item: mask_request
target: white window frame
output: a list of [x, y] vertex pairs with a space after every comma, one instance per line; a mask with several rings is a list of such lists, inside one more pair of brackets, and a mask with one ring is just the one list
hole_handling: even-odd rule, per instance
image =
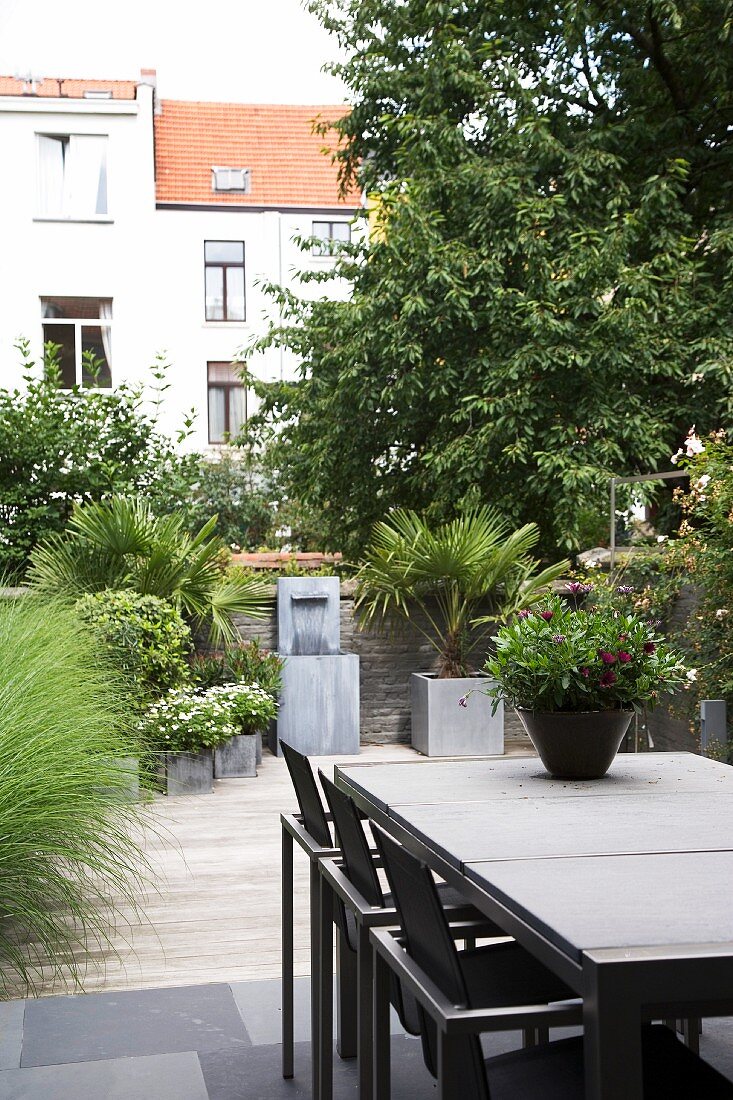
[[251, 189], [251, 174], [249, 169], [223, 166], [212, 166], [212, 190], [216, 192], [249, 194]]
[[[113, 318], [66, 318], [42, 317], [42, 326], [51, 325], [61, 325], [74, 327], [75, 358], [75, 385], [84, 389], [102, 393], [112, 393], [114, 388], [113, 362], [108, 361], [111, 382], [110, 386], [85, 386], [83, 380], [82, 339], [82, 328], [96, 326], [109, 329], [111, 347], [113, 328]], [[112, 298], [99, 298], [112, 303]], [[66, 392], [71, 392], [64, 387], [60, 387]], [[41, 300], [42, 304], [46, 300], [44, 296]]]
[[[109, 223], [114, 220], [110, 212], [110, 187], [109, 158], [110, 142], [108, 133], [92, 132], [94, 133], [44, 130], [36, 132], [36, 208], [35, 221]], [[43, 211], [41, 198], [42, 180], [41, 151], [41, 139], [46, 138], [70, 141], [75, 138], [88, 138], [86, 137], [105, 139], [105, 175], [106, 213], [86, 212], [64, 212], [63, 208], [57, 211]]]
[[346, 225], [349, 229], [349, 241], [341, 241], [337, 238], [331, 236], [327, 238], [319, 238], [322, 242], [322, 246], [317, 245], [313, 245], [311, 251], [311, 256], [317, 260], [333, 261], [336, 257], [338, 251], [333, 251], [328, 248], [328, 243], [345, 244], [351, 243], [352, 237], [352, 227], [350, 218], [325, 216], [319, 217], [314, 216], [311, 221], [311, 237], [317, 236], [314, 231], [315, 224], [327, 224], [332, 227], [337, 224], [341, 224]]

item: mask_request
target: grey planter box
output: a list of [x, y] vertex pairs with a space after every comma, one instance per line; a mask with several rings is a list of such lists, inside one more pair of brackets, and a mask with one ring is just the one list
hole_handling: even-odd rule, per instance
[[106, 794], [112, 794], [124, 801], [135, 801], [139, 799], [140, 794], [139, 761], [138, 757], [121, 757], [115, 761], [115, 765], [124, 775], [126, 781], [124, 785], [112, 788], [102, 788]]
[[213, 789], [213, 752], [209, 748], [196, 753], [187, 753], [181, 752], [165, 754], [165, 762], [167, 795], [173, 796], [210, 794]]
[[499, 755], [504, 754], [504, 704], [500, 704], [495, 715], [491, 714], [492, 700], [477, 692], [471, 696], [465, 709], [459, 705], [459, 699], [470, 691], [490, 683], [479, 676], [454, 679], [440, 679], [429, 673], [412, 673], [411, 678], [412, 729], [412, 746], [426, 756], [454, 756]]
[[261, 734], [242, 734], [234, 737], [229, 741], [214, 750], [214, 777], [218, 779], [225, 778], [233, 778], [256, 777], [257, 751], [258, 739], [261, 747]]
[[283, 685], [278, 713], [276, 738], [269, 744], [274, 754], [280, 755], [279, 740], [281, 739], [306, 755], [355, 755], [359, 753], [359, 657], [355, 654], [300, 655], [286, 656], [282, 674]]

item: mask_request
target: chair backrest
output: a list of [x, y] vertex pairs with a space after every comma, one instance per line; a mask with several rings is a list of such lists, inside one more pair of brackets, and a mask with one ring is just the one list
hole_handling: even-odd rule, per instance
[[[428, 977], [455, 1006], [471, 1006], [456, 947], [430, 870], [380, 828], [373, 824], [373, 832], [391, 888], [404, 935], [407, 952]], [[453, 1041], [461, 1046], [460, 1056], [451, 1066], [459, 1065], [460, 1080], [451, 1078], [449, 1094], [467, 1100], [490, 1100], [480, 1042], [476, 1035]], [[435, 1023], [418, 1003], [425, 1063], [432, 1076], [438, 1076], [437, 1029]]]
[[305, 828], [318, 845], [325, 848], [333, 848], [333, 840], [314, 775], [307, 757], [283, 741], [279, 741], [291, 777]]
[[340, 790], [319, 769], [319, 778], [330, 809], [344, 860], [347, 877], [370, 905], [382, 908], [385, 903], [384, 896], [358, 811], [352, 799], [345, 793]]

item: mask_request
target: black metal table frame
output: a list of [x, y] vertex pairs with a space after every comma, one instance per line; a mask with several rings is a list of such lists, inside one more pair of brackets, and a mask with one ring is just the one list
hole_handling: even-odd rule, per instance
[[669, 1018], [694, 1014], [699, 1017], [733, 1015], [733, 944], [682, 945], [666, 948], [627, 948], [584, 951], [582, 966], [491, 893], [482, 888], [348, 782], [337, 767], [334, 780], [367, 815], [386, 830], [448, 882], [460, 889], [464, 896], [570, 986], [583, 1000], [586, 1088], [586, 1100], [642, 1100], [640, 1024], [643, 1018]]

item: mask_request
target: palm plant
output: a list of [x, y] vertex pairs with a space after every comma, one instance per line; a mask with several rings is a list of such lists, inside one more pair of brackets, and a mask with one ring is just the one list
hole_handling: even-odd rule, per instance
[[[459, 677], [469, 673], [468, 652], [484, 640], [492, 625], [540, 598], [550, 584], [568, 570], [570, 563], [565, 560], [540, 571], [531, 553], [540, 535], [534, 522], [512, 531], [509, 523], [493, 509], [482, 505], [433, 530], [426, 520], [410, 509], [393, 510], [388, 520], [376, 523], [358, 577], [356, 600], [363, 625], [381, 624], [400, 619], [409, 620], [439, 654], [438, 676]], [[479, 609], [489, 611], [478, 618]], [[412, 614], [417, 607], [423, 616]]]
[[223, 542], [214, 533], [217, 517], [213, 517], [194, 535], [187, 534], [183, 515], [156, 516], [147, 502], [135, 497], [115, 496], [103, 501], [77, 505], [64, 533], [50, 535], [32, 552], [29, 582], [33, 588], [74, 600], [83, 594], [108, 589], [125, 589], [162, 598], [174, 604], [195, 628], [209, 622], [212, 643], [218, 644], [235, 638], [232, 616], [237, 613], [264, 619], [272, 598], [272, 588], [266, 581], [237, 574], [225, 576], [222, 567]]

